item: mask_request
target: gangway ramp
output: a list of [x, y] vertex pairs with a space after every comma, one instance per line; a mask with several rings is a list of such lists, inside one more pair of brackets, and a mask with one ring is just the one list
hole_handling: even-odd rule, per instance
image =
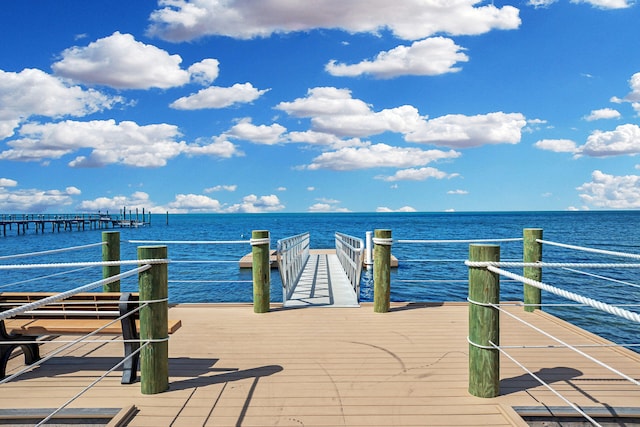
[[310, 250], [306, 264], [289, 297], [283, 303], [284, 307], [299, 307], [314, 306], [337, 307], [359, 307], [358, 299], [346, 273], [342, 267], [334, 250], [320, 250]]
[[364, 244], [361, 239], [339, 233], [335, 233], [336, 249], [310, 249], [310, 241], [309, 232], [278, 241], [277, 257], [279, 270], [283, 286], [283, 306], [288, 308], [311, 307], [359, 307], [359, 285], [362, 263]]

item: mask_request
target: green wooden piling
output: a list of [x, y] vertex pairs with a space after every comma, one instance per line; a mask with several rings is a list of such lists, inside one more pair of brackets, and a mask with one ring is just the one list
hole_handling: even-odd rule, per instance
[[[523, 260], [525, 263], [530, 262], [538, 262], [542, 260], [542, 244], [537, 241], [542, 239], [543, 230], [531, 228], [529, 229], [524, 229], [523, 234], [524, 245], [523, 252]], [[541, 289], [535, 287], [524, 283], [523, 288], [523, 298], [525, 306], [525, 311], [531, 312], [538, 308], [541, 303]], [[540, 282], [542, 279], [542, 269], [533, 267], [523, 267], [523, 277]]]
[[389, 311], [390, 307], [390, 276], [391, 254], [391, 238], [392, 234], [391, 230], [378, 229], [374, 231], [374, 312], [381, 313], [385, 313]]
[[254, 230], [252, 233], [252, 266], [253, 288], [253, 305], [255, 313], [265, 313], [269, 311], [270, 307], [270, 256], [269, 231], [263, 230]]
[[[165, 300], [160, 302], [153, 302], [140, 309], [140, 338], [143, 344], [146, 340], [163, 340], [165, 341], [150, 342], [140, 350], [140, 364], [141, 390], [142, 394], [156, 394], [166, 391], [169, 386], [168, 363], [168, 308], [168, 269], [166, 263], [152, 265], [150, 269], [139, 273], [139, 301], [150, 301]], [[138, 248], [138, 259], [167, 259], [167, 246], [147, 246]]]
[[[102, 243], [106, 243], [102, 245], [102, 261], [120, 261], [120, 233], [115, 231], [110, 232], [102, 232]], [[105, 279], [120, 274], [121, 270], [119, 265], [114, 265], [112, 266], [103, 266], [103, 278]], [[120, 292], [120, 280], [103, 285], [103, 292]]]
[[[469, 267], [469, 393], [475, 396], [488, 398], [495, 397], [499, 394], [499, 351], [491, 346], [490, 342], [499, 345], [499, 313], [497, 309], [486, 305], [499, 303], [500, 288], [499, 275], [493, 273], [482, 267]], [[495, 245], [473, 245], [469, 246], [469, 261], [500, 261], [500, 247]]]

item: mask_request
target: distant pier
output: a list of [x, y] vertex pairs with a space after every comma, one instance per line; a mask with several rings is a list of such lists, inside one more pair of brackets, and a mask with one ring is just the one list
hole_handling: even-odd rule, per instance
[[18, 235], [25, 234], [30, 230], [34, 230], [35, 234], [44, 233], [48, 230], [52, 232], [71, 231], [75, 230], [79, 231], [95, 229], [122, 228], [134, 228], [147, 226], [151, 224], [151, 212], [145, 214], [144, 209], [140, 218], [137, 209], [135, 214], [129, 213], [113, 215], [100, 213], [94, 214], [80, 213], [82, 214], [0, 214], [0, 228], [4, 237], [14, 229]]

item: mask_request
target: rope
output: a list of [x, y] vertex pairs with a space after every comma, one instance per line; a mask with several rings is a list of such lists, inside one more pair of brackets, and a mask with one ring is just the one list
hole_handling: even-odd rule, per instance
[[200, 245], [207, 244], [246, 244], [251, 242], [247, 240], [240, 240], [218, 241], [179, 241], [175, 240], [171, 241], [165, 241], [143, 240], [129, 240], [126, 242], [136, 244], [196, 244]]
[[496, 267], [519, 268], [527, 267], [540, 268], [581, 268], [640, 268], [640, 263], [564, 263], [542, 262], [511, 262], [477, 261], [467, 261], [465, 261], [465, 266], [472, 267], [483, 268], [491, 266]]
[[124, 358], [118, 363], [108, 370], [102, 375], [87, 386], [66, 402], [59, 407], [46, 417], [37, 424], [36, 423], [36, 427], [44, 425], [46, 423], [62, 410], [72, 403], [80, 397], [108, 375], [114, 371], [122, 365], [128, 360], [136, 355], [145, 347], [150, 343], [146, 342], [138, 348], [139, 349], [134, 350], [131, 354]]
[[140, 260], [128, 260], [93, 262], [58, 263], [40, 264], [24, 264], [4, 265], [0, 265], [0, 270], [21, 269], [44, 268], [65, 268], [77, 266], [82, 267], [105, 266], [130, 265], [153, 264], [167, 264], [172, 262], [167, 259], [142, 259]]
[[494, 344], [495, 343], [490, 342], [494, 348], [499, 351], [531, 376], [542, 385], [558, 397], [569, 405], [581, 415], [589, 421], [596, 426], [602, 426], [587, 414], [575, 404], [567, 399], [554, 389], [547, 383], [530, 370], [523, 365], [510, 355], [504, 351], [501, 347]]
[[179, 263], [236, 263], [239, 261], [235, 260], [236, 261], [230, 260], [172, 260], [171, 262], [172, 264]]
[[522, 241], [524, 238], [504, 238], [502, 239], [474, 239], [468, 240], [470, 239], [462, 240], [395, 240], [396, 243], [430, 243], [428, 244], [435, 243], [472, 243], [495, 242], [509, 242]]
[[22, 281], [14, 282], [8, 284], [0, 285], [0, 288], [4, 288], [12, 286], [24, 284], [30, 282], [46, 279], [62, 275], [67, 274], [73, 273], [85, 270], [91, 267], [84, 267], [82, 268], [76, 269], [52, 274], [28, 279]]
[[624, 257], [636, 259], [640, 259], [640, 254], [634, 254], [607, 250], [592, 248], [578, 246], [548, 241], [537, 239], [536, 242], [554, 246], [556, 246], [569, 249], [580, 250], [580, 251], [596, 253], [614, 256]]
[[488, 266], [487, 269], [493, 272], [549, 292], [554, 294], [597, 309], [626, 319], [640, 324], [640, 314], [633, 312], [590, 298], [571, 292], [557, 288], [547, 284], [530, 279], [524, 277], [492, 266]]
[[170, 280], [167, 282], [172, 283], [252, 283], [252, 281], [250, 280]]
[[374, 244], [379, 245], [391, 246], [393, 243], [393, 239], [391, 238], [380, 238], [374, 237], [372, 240]]
[[640, 386], [640, 381], [637, 380], [627, 375], [589, 355], [578, 349], [577, 348], [546, 332], [526, 321], [512, 314], [496, 305], [494, 305], [494, 308], [531, 328], [545, 336], [555, 341], [569, 349], [577, 353], [608, 370], [618, 375], [636, 385]]
[[569, 268], [564, 268], [565, 270], [576, 273], [593, 277], [607, 281], [615, 283], [623, 284], [628, 286], [640, 288], [640, 285], [608, 277], [582, 271]]
[[45, 305], [64, 299], [68, 298], [76, 294], [96, 288], [105, 284], [108, 284], [150, 269], [151, 265], [147, 264], [134, 269], [127, 272], [116, 275], [79, 287], [27, 304], [0, 313], [0, 320], [3, 320], [24, 312], [36, 309]]
[[101, 242], [79, 246], [64, 248], [43, 251], [10, 255], [4, 256], [0, 256], [0, 260], [32, 256], [54, 254], [68, 251], [77, 250], [98, 246], [102, 246], [107, 244], [107, 242]]
[[270, 243], [270, 239], [268, 236], [267, 238], [251, 239], [250, 238], [250, 242], [251, 246], [264, 245], [269, 245]]

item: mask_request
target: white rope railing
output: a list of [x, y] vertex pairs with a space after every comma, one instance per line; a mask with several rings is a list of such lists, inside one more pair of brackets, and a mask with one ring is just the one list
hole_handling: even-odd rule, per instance
[[551, 262], [518, 262], [496, 261], [465, 261], [465, 265], [469, 267], [477, 267], [482, 268], [490, 266], [496, 267], [515, 268], [533, 267], [534, 268], [614, 268], [640, 268], [640, 263], [589, 263]]
[[538, 239], [536, 239], [537, 242], [548, 245], [553, 246], [581, 251], [607, 255], [621, 257], [631, 258], [636, 259], [640, 259], [640, 254], [636, 254], [621, 252], [599, 249], [573, 245]]
[[398, 243], [425, 244], [444, 244], [459, 243], [463, 244], [474, 243], [486, 243], [509, 242], [513, 242], [522, 241], [524, 238], [499, 238], [497, 239], [459, 239], [431, 240], [409, 239], [394, 239], [393, 242]]
[[249, 244], [252, 242], [249, 240], [239, 240], [217, 241], [192, 241], [184, 240], [186, 241], [176, 240], [171, 240], [167, 241], [159, 240], [128, 240], [128, 243], [137, 244], [173, 244], [206, 245], [215, 245], [219, 244], [223, 245], [230, 244]]
[[588, 276], [603, 280], [608, 282], [621, 284], [632, 287], [640, 288], [640, 285], [626, 281], [621, 280], [605, 276], [595, 274], [575, 269], [565, 267], [564, 270], [579, 274]]
[[542, 282], [539, 282], [511, 272], [490, 265], [485, 267], [490, 271], [500, 275], [505, 276], [523, 283], [546, 291], [554, 294], [597, 309], [607, 313], [612, 314], [640, 324], [640, 314], [633, 312], [590, 298], [549, 285]]
[[22, 264], [0, 265], [0, 270], [30, 269], [45, 268], [58, 268], [83, 267], [106, 266], [129, 265], [152, 264], [167, 264], [173, 262], [168, 259], [142, 259], [140, 260], [130, 260], [108, 261], [82, 262], [53, 263], [41, 264]]
[[617, 375], [629, 381], [635, 385], [640, 386], [640, 381], [637, 380], [588, 354], [580, 350], [576, 347], [558, 338], [528, 322], [503, 309], [497, 304], [486, 304], [494, 308], [534, 330], [558, 343], [562, 346], [571, 350]]
[[78, 246], [56, 249], [34, 252], [1, 256], [0, 255], [0, 260], [28, 257], [44, 255], [48, 255], [65, 252], [84, 249], [90, 248], [98, 246], [102, 246], [107, 244], [105, 241], [96, 243]]

